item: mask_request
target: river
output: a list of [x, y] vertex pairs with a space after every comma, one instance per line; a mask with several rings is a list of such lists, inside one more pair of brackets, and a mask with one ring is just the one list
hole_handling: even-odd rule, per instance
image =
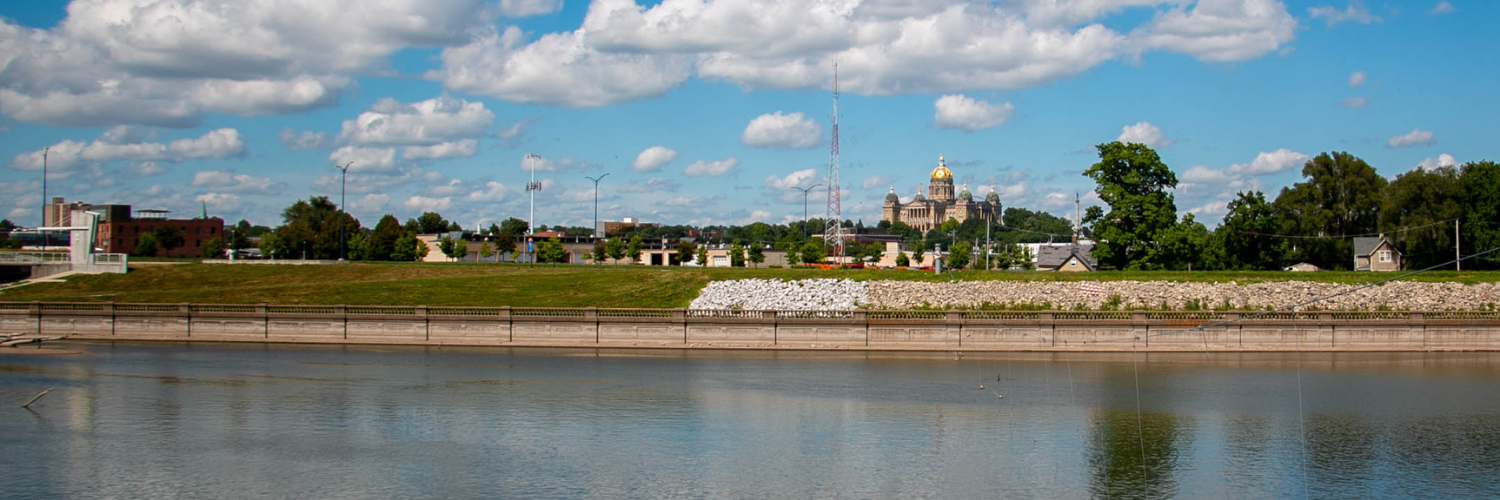
[[[1324, 353], [980, 354], [805, 352], [464, 348], [146, 343], [71, 343], [72, 355], [0, 355], [0, 496], [8, 498], [903, 498], [1471, 498], [1500, 494], [1500, 353]], [[49, 386], [56, 389], [27, 410], [18, 406]]]

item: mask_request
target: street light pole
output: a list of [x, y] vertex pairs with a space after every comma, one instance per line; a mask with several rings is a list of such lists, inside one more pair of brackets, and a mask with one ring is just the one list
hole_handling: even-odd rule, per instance
[[341, 191], [340, 214], [340, 248], [339, 261], [344, 261], [346, 257], [345, 219], [347, 214], [346, 201], [346, 188], [347, 170], [354, 162], [350, 161], [343, 166], [333, 165], [341, 170]]
[[[44, 148], [44, 160], [42, 182], [42, 223], [38, 228], [44, 228], [48, 226], [46, 215], [46, 209], [48, 205], [47, 192], [47, 161], [51, 146]], [[48, 245], [47, 232], [43, 229], [39, 229], [42, 239], [42, 244], [41, 248], [44, 252]]]
[[808, 195], [811, 190], [821, 186], [821, 184], [816, 184], [807, 188], [793, 187], [791, 189], [803, 191], [804, 195], [804, 219], [803, 223], [804, 235], [804, 243], [808, 238], [807, 230], [808, 216]]
[[593, 181], [594, 185], [594, 230], [596, 238], [600, 236], [598, 233], [598, 216], [597, 212], [598, 204], [597, 206], [598, 198], [598, 188], [599, 182], [610, 173], [605, 173], [597, 177], [584, 176], [589, 180]]

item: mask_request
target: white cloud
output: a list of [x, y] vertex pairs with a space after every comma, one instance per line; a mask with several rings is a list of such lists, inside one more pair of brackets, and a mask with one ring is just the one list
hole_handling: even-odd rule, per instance
[[1286, 10], [1285, 6], [1278, 0], [1200, 0], [1189, 10], [1180, 5], [1158, 13], [1148, 26], [1131, 34], [1142, 47], [1162, 49], [1191, 55], [1203, 61], [1216, 62], [1230, 62], [1247, 60], [1286, 48], [1295, 36], [1297, 21]]
[[351, 209], [355, 211], [366, 212], [377, 212], [383, 209], [389, 201], [389, 196], [382, 193], [371, 193], [350, 202]]
[[696, 177], [705, 176], [714, 177], [721, 176], [733, 170], [738, 165], [738, 160], [734, 158], [726, 158], [728, 159], [711, 161], [700, 160], [689, 165], [684, 169], [683, 174], [688, 177]]
[[1435, 15], [1442, 14], [1448, 14], [1458, 11], [1448, 0], [1444, 0], [1439, 2], [1431, 9], [1427, 13]]
[[451, 197], [429, 197], [414, 195], [406, 200], [402, 205], [409, 210], [420, 212], [438, 212], [447, 209], [451, 204]]
[[514, 102], [547, 104], [577, 107], [595, 107], [660, 95], [685, 81], [691, 70], [691, 60], [685, 55], [667, 54], [601, 52], [586, 42], [584, 31], [546, 34], [526, 45], [520, 28], [511, 26], [499, 33], [492, 33], [463, 46], [444, 49], [441, 54], [443, 68], [428, 75], [452, 89], [486, 95]]
[[1406, 134], [1394, 136], [1389, 139], [1386, 144], [1388, 148], [1400, 148], [1420, 145], [1423, 146], [1429, 146], [1435, 143], [1434, 133], [1428, 131], [1414, 130]]
[[490, 181], [486, 183], [483, 189], [472, 191], [465, 196], [465, 200], [475, 202], [501, 202], [506, 200], [513, 191], [499, 182]]
[[419, 145], [431, 145], [483, 135], [496, 117], [480, 103], [444, 96], [435, 98], [405, 105], [391, 98], [380, 99], [367, 111], [350, 120], [344, 121], [338, 139], [354, 145], [412, 146]]
[[561, 9], [563, 2], [562, 0], [500, 0], [499, 5], [501, 13], [507, 17], [516, 18], [554, 13]]
[[804, 149], [818, 146], [822, 140], [822, 127], [799, 111], [785, 114], [780, 111], [761, 115], [751, 120], [742, 133], [741, 140], [743, 144], [750, 147], [778, 149]]
[[1312, 7], [1307, 10], [1312, 18], [1323, 18], [1330, 27], [1341, 22], [1350, 21], [1365, 24], [1377, 23], [1383, 21], [1380, 17], [1372, 14], [1363, 4], [1362, 0], [1352, 0], [1343, 11], [1331, 6], [1324, 6]]
[[771, 219], [773, 215], [769, 212], [764, 210], [752, 210], [748, 216], [739, 221], [739, 225], [748, 225], [757, 222], [763, 222]]
[[660, 167], [674, 160], [678, 155], [677, 151], [661, 146], [652, 146], [640, 152], [632, 164], [632, 170], [636, 172], [653, 172], [658, 171]]
[[1350, 88], [1357, 88], [1365, 82], [1367, 78], [1367, 74], [1362, 71], [1356, 71], [1351, 73], [1348, 79], [1348, 84]]
[[1443, 167], [1450, 167], [1459, 165], [1457, 159], [1449, 154], [1444, 153], [1435, 158], [1427, 158], [1415, 166], [1414, 169], [1420, 169], [1431, 170]]
[[396, 148], [370, 148], [354, 146], [344, 146], [333, 151], [328, 157], [331, 162], [338, 165], [344, 165], [352, 163], [349, 167], [349, 173], [387, 173], [394, 172], [396, 152]]
[[123, 172], [136, 177], [144, 177], [160, 175], [168, 172], [168, 169], [153, 161], [145, 161], [136, 163], [124, 169]]
[[1225, 215], [1228, 211], [1228, 206], [1229, 201], [1224, 200], [1211, 201], [1204, 205], [1185, 210], [1184, 212], [1199, 215]]
[[652, 193], [675, 192], [681, 188], [681, 184], [661, 177], [653, 177], [639, 183], [629, 183], [621, 185], [617, 190], [622, 193]]
[[524, 157], [520, 164], [521, 171], [526, 172], [530, 172], [533, 170], [540, 172], [551, 172], [560, 170], [575, 169], [585, 169], [598, 168], [600, 165], [570, 157], [566, 157], [556, 160], [545, 157], [536, 157], [532, 158]]
[[961, 95], [951, 94], [939, 97], [934, 103], [934, 123], [938, 128], [951, 129], [961, 129], [969, 132], [1001, 125], [1013, 115], [1014, 107], [1009, 103], [994, 105], [984, 100], [978, 100]]
[[520, 145], [525, 135], [529, 130], [530, 126], [540, 120], [540, 117], [529, 117], [520, 119], [496, 133], [495, 136], [501, 140], [501, 146], [508, 149], [514, 148]]
[[875, 189], [884, 186], [888, 186], [891, 182], [892, 178], [888, 175], [874, 175], [864, 179], [861, 183], [862, 189]]
[[1140, 143], [1152, 148], [1163, 148], [1171, 146], [1175, 141], [1169, 138], [1156, 126], [1148, 122], [1141, 121], [1135, 124], [1122, 127], [1122, 132], [1115, 140], [1126, 143]]
[[816, 169], [807, 169], [792, 172], [783, 177], [769, 176], [763, 181], [763, 187], [776, 191], [788, 190], [792, 188], [805, 188], [817, 183], [818, 178]]
[[1357, 109], [1366, 106], [1368, 103], [1367, 99], [1363, 97], [1351, 97], [1340, 101], [1340, 105], [1352, 109]]
[[219, 191], [231, 193], [249, 192], [263, 194], [277, 194], [285, 187], [284, 183], [277, 182], [267, 178], [235, 173], [231, 171], [208, 170], [195, 172], [189, 186], [203, 187]]
[[213, 193], [211, 192], [196, 196], [194, 200], [199, 202], [218, 211], [233, 212], [237, 212], [242, 208], [240, 196], [229, 193]]
[[353, 76], [379, 67], [388, 55], [409, 46], [440, 46], [462, 43], [468, 30], [488, 23], [485, 4], [476, 0], [394, 0], [376, 3], [341, 0], [298, 2], [275, 0], [204, 2], [188, 0], [118, 0], [69, 3], [66, 18], [49, 30], [32, 29], [0, 21], [0, 53], [8, 54], [8, 64], [0, 65], [0, 113], [17, 120], [66, 126], [90, 126], [123, 123], [181, 127], [196, 126], [208, 112], [250, 115], [295, 113], [334, 104]]
[[403, 158], [412, 161], [471, 157], [476, 154], [478, 146], [477, 140], [471, 138], [450, 142], [445, 142], [427, 146], [409, 146], [404, 149]]
[[323, 132], [302, 131], [300, 132], [294, 130], [289, 127], [286, 127], [277, 135], [284, 148], [291, 150], [305, 150], [323, 147], [327, 144], [327, 134]]
[[[15, 168], [23, 170], [42, 170], [44, 156], [48, 167], [59, 173], [67, 173], [80, 162], [147, 161], [179, 162], [194, 159], [214, 158], [219, 159], [246, 155], [246, 149], [237, 129], [223, 128], [210, 131], [197, 138], [178, 139], [166, 144], [156, 142], [112, 143], [97, 139], [88, 143], [66, 140], [56, 143], [47, 149], [18, 154], [10, 164]], [[119, 135], [106, 132], [104, 138], [119, 139]]]
[[1264, 175], [1282, 172], [1305, 164], [1312, 157], [1283, 148], [1272, 152], [1260, 152], [1255, 159], [1248, 163], [1231, 165], [1227, 170], [1231, 174]]

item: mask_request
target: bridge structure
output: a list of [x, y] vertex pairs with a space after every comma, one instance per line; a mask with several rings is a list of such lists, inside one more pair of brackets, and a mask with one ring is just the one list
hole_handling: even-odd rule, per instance
[[71, 215], [74, 225], [38, 228], [45, 232], [69, 232], [69, 250], [65, 252], [37, 251], [0, 252], [0, 266], [12, 268], [29, 267], [29, 278], [36, 279], [67, 272], [88, 274], [125, 273], [128, 267], [128, 255], [115, 253], [95, 253], [93, 244], [96, 238], [98, 214], [85, 210], [74, 210]]

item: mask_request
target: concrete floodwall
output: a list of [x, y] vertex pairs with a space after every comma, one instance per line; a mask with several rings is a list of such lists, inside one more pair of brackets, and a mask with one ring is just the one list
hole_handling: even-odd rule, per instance
[[161, 304], [0, 302], [0, 332], [101, 340], [169, 340], [373, 344], [803, 349], [1160, 351], [1363, 350], [1500, 350], [1500, 312], [1282, 312], [1268, 313], [1124, 311], [969, 311], [897, 310], [813, 311], [466, 307], [227, 304]]

